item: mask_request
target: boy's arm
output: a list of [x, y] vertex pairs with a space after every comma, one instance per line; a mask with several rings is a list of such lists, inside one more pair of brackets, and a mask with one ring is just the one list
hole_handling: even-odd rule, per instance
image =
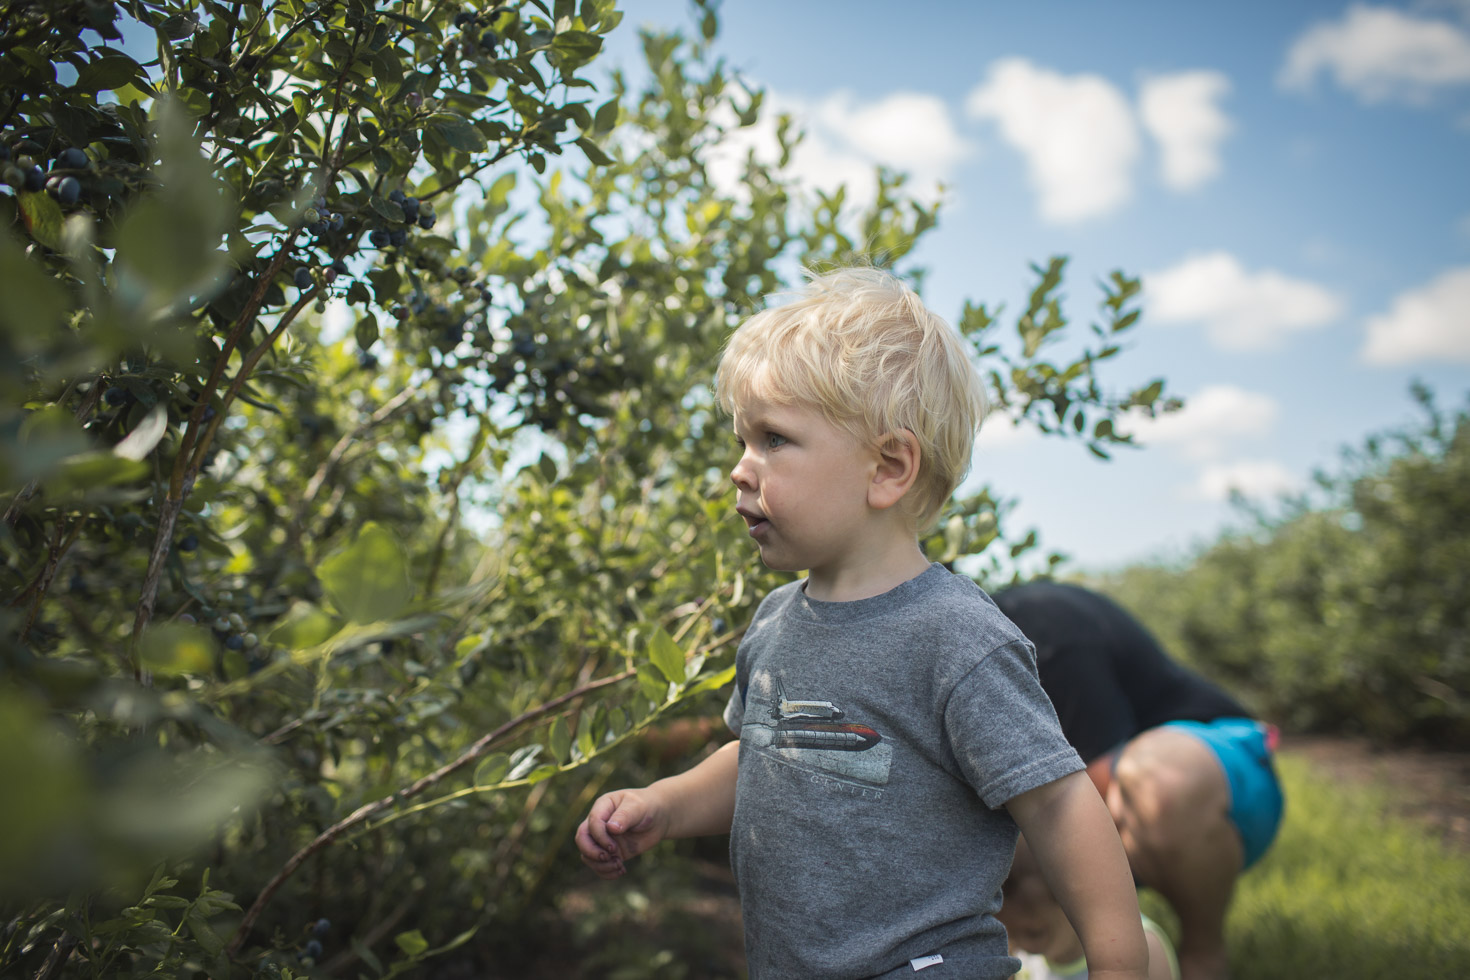
[[1108, 809], [1084, 772], [1077, 772], [1012, 798], [1006, 805], [1034, 853], [1044, 877], [1083, 944], [1090, 978], [1146, 978], [1148, 954], [1135, 890], [1127, 859]]
[[575, 841], [583, 861], [603, 878], [616, 878], [625, 873], [624, 862], [665, 839], [729, 833], [733, 819], [739, 743], [735, 740], [722, 746], [697, 765], [683, 773], [654, 782], [645, 788], [617, 790], [599, 797], [576, 832]]

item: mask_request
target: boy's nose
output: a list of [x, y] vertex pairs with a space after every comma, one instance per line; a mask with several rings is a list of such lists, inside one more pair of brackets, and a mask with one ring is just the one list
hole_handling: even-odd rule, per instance
[[743, 454], [731, 470], [731, 480], [736, 487], [743, 490], [754, 490], [753, 471], [746, 458]]

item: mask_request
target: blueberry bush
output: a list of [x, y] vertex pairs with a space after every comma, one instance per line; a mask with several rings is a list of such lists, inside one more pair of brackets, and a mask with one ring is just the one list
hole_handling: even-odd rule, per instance
[[1292, 731], [1363, 734], [1383, 743], [1418, 742], [1442, 748], [1470, 746], [1470, 517], [1470, 410], [1445, 411], [1425, 387], [1412, 391], [1422, 414], [1417, 422], [1366, 439], [1361, 446], [1344, 451], [1339, 466], [1318, 472], [1314, 493], [1282, 501], [1278, 509], [1256, 511], [1245, 525], [1225, 535], [1180, 567], [1139, 566], [1111, 576], [1104, 586], [1136, 610], [1167, 644], [1248, 698], [1255, 709]]
[[[796, 269], [866, 256], [919, 278], [908, 257], [938, 211], [909, 197], [901, 174], [879, 173], [877, 199], [864, 209], [792, 186], [777, 160], [743, 157], [738, 180], [717, 179], [712, 162], [739, 129], [771, 126], [784, 159], [800, 135], [715, 55], [716, 12], [697, 5], [698, 36], [646, 34], [637, 72], [591, 72], [605, 36], [621, 19], [612, 0], [439, 3], [2, 0], [0, 7], [0, 702], [0, 976], [425, 975], [431, 958], [479, 976], [520, 975], [577, 868], [566, 842], [602, 785], [687, 761], [620, 750], [678, 713], [714, 711], [744, 619], [775, 578], [756, 563], [728, 509], [730, 441], [708, 386], [723, 339]], [[1137, 321], [1137, 282], [1119, 273], [1105, 284], [1097, 323], [1080, 339], [1062, 311], [1063, 259], [1050, 261], [1010, 331], [982, 304], [957, 316], [1008, 415], [1108, 454], [1120, 410], [1167, 408], [1160, 381], [1112, 393], [1099, 376]], [[1036, 541], [1006, 527], [1004, 500], [987, 488], [950, 506], [927, 547], [992, 575]]]

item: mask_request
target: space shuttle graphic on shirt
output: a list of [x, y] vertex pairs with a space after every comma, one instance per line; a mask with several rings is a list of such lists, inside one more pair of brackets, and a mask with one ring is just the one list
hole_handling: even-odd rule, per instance
[[794, 700], [787, 697], [782, 685], [778, 681], [776, 695], [771, 711], [776, 723], [771, 746], [777, 748], [819, 749], [852, 752], [868, 750], [882, 742], [882, 736], [874, 729], [865, 725], [842, 721], [846, 713], [831, 700]]

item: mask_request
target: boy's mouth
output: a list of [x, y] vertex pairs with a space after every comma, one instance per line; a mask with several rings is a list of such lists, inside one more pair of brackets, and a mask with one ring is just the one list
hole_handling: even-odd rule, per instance
[[752, 511], [737, 507], [737, 512], [747, 523], [748, 531], [752, 536], [756, 535], [758, 531], [768, 526], [769, 522], [764, 516]]

